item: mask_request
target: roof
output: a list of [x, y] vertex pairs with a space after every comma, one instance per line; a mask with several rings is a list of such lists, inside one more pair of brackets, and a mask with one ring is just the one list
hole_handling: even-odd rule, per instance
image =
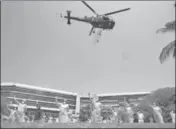
[[38, 90], [43, 91], [56, 93], [60, 93], [68, 95], [73, 95], [77, 96], [77, 93], [69, 92], [58, 90], [48, 88], [44, 88], [42, 87], [29, 85], [17, 83], [1, 83], [1, 86], [14, 86], [24, 88]]
[[[16, 87], [20, 87], [25, 88], [38, 90], [51, 92], [56, 93], [60, 93], [69, 95], [73, 95], [77, 96], [78, 95], [77, 93], [69, 92], [58, 90], [48, 88], [44, 88], [36, 86], [26, 85], [27, 84], [12, 83], [1, 83], [1, 86], [8, 86], [12, 85], [11, 86], [15, 85]], [[96, 95], [100, 97], [111, 96], [116, 96], [131, 95], [142, 95], [149, 94], [152, 92], [126, 92], [122, 93], [110, 93], [102, 94], [98, 94]], [[88, 95], [80, 95], [80, 98], [88, 98]]]
[[[54, 102], [52, 102], [39, 100], [34, 99], [36, 100], [32, 99], [26, 99], [20, 98], [16, 98], [16, 99], [21, 100], [31, 101], [36, 102], [36, 105], [38, 101], [39, 102], [50, 104], [55, 104], [56, 106], [56, 103]], [[13, 97], [5, 97], [8, 99], [14, 99]], [[76, 105], [70, 104], [67, 105], [71, 106], [75, 106]], [[62, 103], [57, 102], [60, 104]]]
[[[99, 97], [112, 96], [117, 96], [130, 95], [143, 95], [152, 93], [150, 92], [124, 92], [122, 93], [111, 93], [99, 94], [95, 94]], [[90, 97], [87, 95], [83, 95], [79, 97], [84, 98], [85, 98], [85, 99]]]
[[96, 95], [100, 97], [109, 96], [116, 96], [129, 95], [137, 95], [150, 94], [152, 92], [130, 92], [132, 93], [128, 92], [123, 92], [125, 93], [116, 93], [102, 94], [98, 94]]

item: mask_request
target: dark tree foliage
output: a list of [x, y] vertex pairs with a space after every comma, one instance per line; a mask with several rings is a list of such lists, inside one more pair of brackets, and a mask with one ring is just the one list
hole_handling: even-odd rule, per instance
[[[163, 48], [160, 54], [159, 59], [162, 64], [165, 60], [167, 60], [170, 55], [172, 55], [172, 56], [175, 60], [175, 53], [176, 55], [175, 47], [175, 43], [176, 45], [175, 41], [173, 41], [171, 42]], [[165, 28], [162, 28], [157, 31], [157, 33], [160, 32], [164, 33], [167, 32], [171, 31], [175, 31], [175, 21], [171, 21], [173, 22], [169, 22], [165, 24]], [[176, 4], [173, 5], [176, 6]]]
[[111, 107], [109, 106], [102, 106], [101, 111], [101, 115], [104, 121], [105, 120], [109, 120], [113, 115], [113, 111]]
[[170, 113], [173, 109], [175, 112], [175, 87], [168, 87], [164, 88], [161, 88], [155, 91], [154, 91], [150, 94], [144, 98], [144, 101], [141, 101], [138, 107], [140, 111], [141, 110], [144, 113], [145, 119], [144, 121], [148, 122], [151, 116], [154, 120], [154, 114], [153, 109], [149, 106], [154, 102], [158, 104], [156, 105], [159, 105], [163, 113], [162, 114], [165, 122], [171, 122], [171, 118]]
[[129, 113], [128, 113], [123, 110], [119, 110], [118, 115], [118, 119], [120, 119], [125, 123], [129, 123]]
[[90, 120], [88, 119], [91, 119], [92, 113], [92, 105], [91, 104], [88, 104], [81, 106], [80, 110], [79, 119], [82, 123], [83, 122]]
[[143, 101], [142, 100], [138, 106], [138, 110], [140, 110], [144, 115], [144, 122], [149, 122], [150, 117], [154, 118], [153, 114], [153, 110], [151, 106], [150, 108], [150, 102], [146, 100]]
[[[89, 120], [87, 119], [91, 119], [92, 113], [92, 105], [91, 104], [87, 104], [82, 106], [81, 106], [79, 118], [79, 120], [83, 122]], [[102, 106], [101, 111], [101, 115], [104, 121], [105, 120], [106, 120], [112, 117], [113, 115], [113, 111], [111, 107], [107, 106]]]

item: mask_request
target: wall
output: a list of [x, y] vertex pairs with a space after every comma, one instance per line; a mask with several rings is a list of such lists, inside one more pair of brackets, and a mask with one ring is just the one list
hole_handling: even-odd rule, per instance
[[55, 103], [55, 99], [56, 95], [58, 98], [58, 102], [62, 103], [65, 98], [68, 101], [65, 103], [69, 104], [69, 108], [73, 110], [77, 109], [76, 108], [76, 100], [77, 96], [75, 95], [71, 95], [60, 93], [55, 93], [43, 91], [35, 90], [37, 89], [32, 89], [24, 88], [13, 85], [14, 86], [11, 85], [7, 86], [1, 86], [1, 95], [2, 95], [12, 100], [13, 103], [15, 103], [15, 101], [13, 101], [13, 97], [16, 96], [17, 100], [21, 101], [20, 102], [24, 99], [27, 99], [27, 105], [32, 106], [36, 106], [36, 101], [40, 101], [39, 102], [42, 107], [51, 108], [58, 108]]
[[[11, 85], [1, 86], [1, 94], [7, 97], [12, 100], [13, 100], [14, 95], [20, 101], [22, 101], [22, 99], [28, 99], [27, 104], [28, 105], [36, 107], [36, 101], [39, 101], [42, 107], [50, 108], [54, 108], [58, 109], [55, 103], [55, 97], [58, 96], [58, 102], [62, 103], [64, 99], [66, 99], [68, 104], [69, 104], [70, 109], [75, 110], [77, 111], [75, 112], [79, 112], [81, 105], [88, 104], [90, 103], [90, 101], [89, 97], [84, 97], [80, 95], [67, 94], [55, 92], [53, 91], [58, 91], [56, 90], [52, 90], [52, 92], [48, 88], [48, 92], [47, 90], [36, 90], [37, 88], [35, 87], [34, 89], [25, 87], [17, 86], [19, 85], [15, 85], [9, 84]], [[117, 102], [123, 103], [127, 100], [132, 103], [137, 103], [145, 96], [149, 94], [148, 92], [144, 93], [130, 93], [112, 94], [106, 94], [104, 95], [98, 94], [100, 102], [104, 105], [107, 105], [116, 106]]]
[[[100, 95], [96, 95], [99, 96], [99, 101], [104, 105], [110, 105], [115, 107], [117, 104], [117, 102], [121, 104], [123, 104], [128, 101], [133, 104], [135, 104], [142, 100], [142, 98], [149, 94], [149, 92], [145, 92], [147, 93], [126, 93], [122, 94], [124, 93], [119, 94], [117, 93], [118, 94]], [[89, 104], [90, 102], [90, 101], [89, 97], [82, 97], [81, 96], [80, 101], [81, 104], [79, 105]]]

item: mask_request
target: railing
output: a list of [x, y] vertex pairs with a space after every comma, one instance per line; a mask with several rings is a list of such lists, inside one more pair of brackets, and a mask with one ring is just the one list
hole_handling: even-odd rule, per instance
[[67, 94], [63, 94], [61, 91], [61, 93], [57, 93], [53, 92], [53, 93], [50, 91], [44, 91], [32, 89], [21, 88], [19, 87], [14, 87], [14, 90], [13, 91], [21, 92], [33, 94], [40, 94], [53, 97], [58, 96], [65, 98], [71, 99], [74, 98], [75, 99], [77, 95], [74, 95], [70, 94], [72, 95]]
[[[57, 104], [55, 102], [41, 101], [39, 100], [27, 99], [27, 101], [35, 102], [36, 103], [38, 101], [40, 103], [52, 104], [56, 105]], [[24, 99], [20, 98], [15, 98], [18, 100], [22, 101]], [[14, 98], [12, 97], [8, 97], [6, 98], [14, 100]], [[69, 106], [75, 107], [75, 105], [69, 104]], [[60, 104], [61, 104], [61, 103], [60, 102]], [[56, 107], [57, 107], [58, 106], [56, 106]]]
[[[26, 93], [15, 91], [1, 91], [1, 93], [10, 93], [19, 94], [31, 96], [40, 97], [45, 98], [49, 98], [53, 99], [54, 102], [56, 98], [56, 97], [51, 96], [41, 95], [36, 94]], [[56, 99], [60, 100], [64, 100], [65, 98], [63, 97], [59, 97]], [[76, 100], [68, 99], [65, 99], [70, 101], [76, 102]], [[26, 97], [26, 99], [27, 99], [27, 98]]]
[[[125, 100], [123, 99], [119, 100], [118, 101], [116, 100], [103, 100], [98, 102], [100, 102], [104, 105], [115, 106], [118, 104], [116, 103], [123, 104], [125, 103]], [[143, 100], [142, 98], [138, 98], [136, 99], [129, 99], [130, 104], [131, 103], [135, 103]], [[88, 104], [90, 104], [90, 101], [86, 100], [81, 100], [81, 105]]]
[[[51, 108], [41, 107], [41, 110], [56, 111], [58, 111], [59, 113], [60, 109], [58, 108]], [[30, 109], [36, 109], [36, 107], [34, 106], [28, 106], [27, 104], [27, 108]], [[18, 107], [18, 105], [16, 104], [9, 104], [10, 107]]]

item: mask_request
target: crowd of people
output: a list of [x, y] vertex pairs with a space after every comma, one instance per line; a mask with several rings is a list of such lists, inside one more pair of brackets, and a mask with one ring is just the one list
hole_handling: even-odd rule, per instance
[[[146, 117], [144, 113], [136, 106], [136, 107], [133, 104], [133, 106], [128, 103], [122, 106], [119, 106], [119, 104], [117, 104], [116, 108], [111, 111], [113, 112], [112, 114], [108, 120], [107, 119], [102, 122], [106, 122], [105, 123], [110, 120], [111, 123], [114, 119], [115, 121], [115, 123], [144, 123], [148, 122], [153, 123], [164, 123], [163, 113], [160, 107], [154, 102], [151, 106], [150, 104], [150, 106], [153, 112], [151, 116], [148, 116], [149, 121], [145, 121], [146, 119]], [[97, 101], [92, 102], [95, 103], [94, 105], [98, 104], [100, 106], [98, 107], [95, 106], [96, 109], [93, 111], [98, 112], [100, 112], [95, 114], [100, 114], [101, 110], [101, 103]], [[172, 119], [172, 123], [175, 123], [175, 110], [172, 110], [170, 113], [170, 118]], [[136, 109], [134, 112], [133, 108], [134, 106]]]
[[9, 116], [5, 116], [5, 115], [2, 116], [2, 120], [5, 120], [13, 122], [11, 123], [17, 122], [24, 123], [28, 123], [32, 122], [38, 123], [42, 122], [47, 123], [59, 123], [76, 122], [78, 119], [78, 113], [74, 113], [76, 112], [69, 109], [69, 105], [65, 102], [67, 101], [65, 99], [63, 103], [58, 103], [58, 99], [56, 96], [56, 104], [58, 108], [58, 114], [56, 115], [50, 114], [52, 113], [44, 112], [41, 108], [41, 106], [37, 100], [36, 103], [36, 110], [33, 112], [29, 112], [27, 107], [26, 102], [28, 100], [22, 100], [21, 104], [14, 96], [14, 99], [17, 105], [17, 107], [10, 107], [10, 105], [7, 105], [7, 109], [9, 110], [10, 114]]
[[[49, 123], [76, 123], [80, 121], [79, 116], [80, 114], [73, 111], [69, 109], [69, 105], [66, 102], [66, 100], [62, 101], [64, 102], [59, 104], [57, 96], [55, 102], [58, 108], [58, 114], [53, 115], [43, 111], [39, 102], [36, 102], [36, 109], [34, 113], [33, 114], [29, 113], [27, 108], [26, 101], [25, 99], [21, 102], [20, 102], [14, 97], [15, 102], [18, 106], [14, 108], [9, 108], [9, 105], [7, 105], [8, 110], [10, 111], [10, 115], [8, 116], [3, 116], [1, 120], [5, 120], [13, 122], [28, 123], [42, 123], [40, 122]], [[91, 118], [86, 121], [90, 123], [92, 122], [109, 123], [110, 123], [114, 121], [119, 124], [124, 123], [144, 123], [144, 115], [139, 109], [135, 114], [131, 106], [127, 103], [125, 107], [120, 107], [118, 104], [117, 107], [112, 111], [112, 115], [108, 118], [103, 118], [101, 114], [102, 104], [98, 99], [99, 98], [95, 97], [92, 99], [90, 98], [92, 106], [91, 113]], [[161, 123], [165, 123], [162, 116], [162, 112], [159, 106], [157, 106], [155, 102], [151, 106], [152, 108], [155, 113], [155, 122]], [[170, 114], [173, 123], [175, 123], [175, 111], [171, 111]], [[122, 112], [127, 114], [128, 120], [124, 120], [123, 115], [122, 117]], [[154, 121], [151, 117], [150, 122]]]

